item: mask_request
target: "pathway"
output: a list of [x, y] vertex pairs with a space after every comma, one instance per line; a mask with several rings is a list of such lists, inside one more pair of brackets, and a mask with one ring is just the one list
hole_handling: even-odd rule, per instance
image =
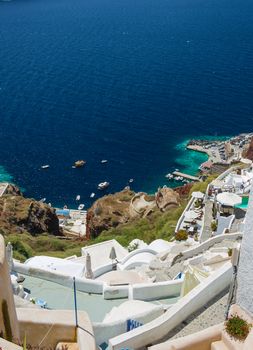
[[212, 215], [213, 202], [209, 199], [207, 199], [205, 203], [205, 209], [204, 220], [204, 224], [202, 233], [201, 237], [200, 242], [201, 243], [205, 241], [211, 237], [212, 235], [211, 223], [213, 218]]
[[225, 319], [225, 314], [227, 303], [228, 295], [227, 290], [221, 293], [205, 306], [198, 311], [194, 313], [187, 319], [181, 324], [173, 330], [166, 336], [166, 340], [178, 338], [189, 335], [204, 329], [223, 322]]

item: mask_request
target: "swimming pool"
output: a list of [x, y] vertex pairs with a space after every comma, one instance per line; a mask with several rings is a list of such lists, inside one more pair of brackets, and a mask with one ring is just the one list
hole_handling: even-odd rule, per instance
[[[74, 294], [73, 289], [66, 287], [56, 283], [33, 277], [29, 276], [25, 276], [25, 280], [23, 283], [24, 287], [30, 290], [32, 298], [38, 298], [46, 301], [48, 308], [53, 309], [66, 309], [74, 310]], [[118, 306], [124, 302], [129, 299], [123, 299], [105, 300], [102, 295], [90, 294], [77, 291], [77, 306], [78, 310], [82, 310], [87, 312], [92, 322], [101, 322], [105, 316], [113, 307]], [[174, 298], [163, 299], [156, 301], [152, 301], [152, 303], [157, 304], [163, 304], [167, 305], [172, 304], [178, 300], [178, 297]]]
[[56, 211], [56, 215], [67, 216], [65, 217], [69, 216], [70, 212], [70, 210], [68, 209], [57, 209]]
[[237, 208], [243, 209], [247, 209], [248, 205], [249, 197], [242, 197], [242, 203], [240, 205], [234, 206]]

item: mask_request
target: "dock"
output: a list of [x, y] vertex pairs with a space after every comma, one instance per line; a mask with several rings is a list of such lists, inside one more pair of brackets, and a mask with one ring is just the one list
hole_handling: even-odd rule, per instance
[[178, 171], [174, 171], [173, 174], [175, 176], [179, 176], [192, 181], [200, 181], [199, 177], [198, 177], [191, 175], [183, 173]]

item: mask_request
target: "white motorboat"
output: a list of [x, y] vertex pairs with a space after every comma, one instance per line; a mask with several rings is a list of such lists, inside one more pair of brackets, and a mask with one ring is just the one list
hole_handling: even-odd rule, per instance
[[76, 201], [79, 201], [81, 197], [79, 196], [81, 195], [77, 195], [76, 197]]
[[109, 182], [105, 182], [107, 181], [103, 182], [99, 184], [98, 183], [98, 188], [99, 190], [103, 190], [107, 188], [109, 186]]
[[94, 198], [95, 197], [95, 193], [91, 193], [90, 196], [90, 198]]
[[51, 166], [47, 164], [48, 165], [43, 165], [42, 164], [41, 169], [47, 169]]
[[170, 180], [173, 179], [173, 174], [169, 173], [168, 173], [165, 177]]
[[103, 164], [108, 162], [109, 161], [104, 159], [100, 161], [102, 162], [101, 163]]
[[44, 203], [46, 200], [46, 198], [43, 198], [39, 200], [39, 202]]
[[131, 178], [130, 180], [129, 178], [129, 183], [131, 183], [135, 180]]
[[78, 206], [78, 210], [82, 210], [83, 209], [85, 205], [84, 204], [81, 204]]

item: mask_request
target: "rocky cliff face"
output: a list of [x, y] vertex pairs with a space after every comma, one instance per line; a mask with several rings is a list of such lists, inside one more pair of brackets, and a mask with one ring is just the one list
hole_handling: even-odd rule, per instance
[[47, 233], [55, 235], [61, 235], [61, 232], [59, 228], [59, 222], [54, 210], [46, 204], [36, 201], [33, 199], [24, 198], [19, 190], [14, 186], [8, 190], [7, 194], [0, 198], [0, 229], [3, 234], [28, 232], [33, 235], [44, 233]]
[[159, 189], [156, 195], [156, 202], [157, 206], [161, 211], [165, 211], [170, 209], [171, 208], [177, 207], [180, 203], [180, 195], [170, 188], [165, 187], [160, 189]]
[[136, 193], [128, 189], [122, 191], [111, 195], [105, 196], [97, 200], [89, 210], [87, 217], [88, 230], [91, 237], [96, 237], [103, 231], [119, 225], [127, 223], [133, 219], [145, 217], [155, 211], [165, 211], [180, 205], [180, 197], [178, 193], [169, 188], [163, 188], [158, 190], [156, 196], [150, 196], [145, 193]]
[[97, 200], [88, 211], [87, 219], [90, 233], [92, 237], [97, 237], [102, 231], [107, 230], [112, 227], [116, 227], [120, 224], [127, 223], [130, 219], [131, 215], [129, 210], [131, 200], [135, 194], [133, 191], [128, 190], [124, 190], [120, 192], [110, 195], [105, 196]]
[[252, 138], [249, 146], [244, 155], [245, 157], [246, 158], [252, 161], [253, 161], [253, 138]]

